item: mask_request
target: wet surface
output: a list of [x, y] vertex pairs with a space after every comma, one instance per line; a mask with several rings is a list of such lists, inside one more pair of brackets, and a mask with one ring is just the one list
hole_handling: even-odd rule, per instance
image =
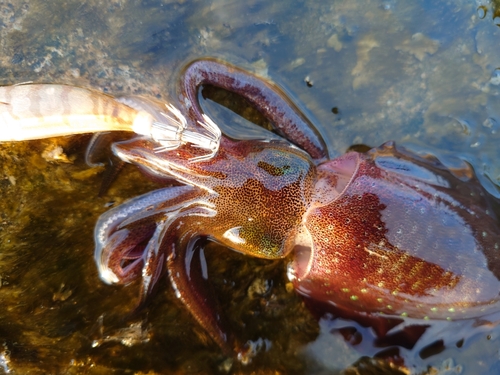
[[[0, 85], [23, 82], [64, 83], [93, 88], [118, 96], [137, 94], [168, 100], [175, 92], [175, 83], [181, 68], [189, 61], [204, 56], [219, 57], [263, 75], [280, 84], [313, 119], [331, 147], [331, 156], [338, 156], [355, 143], [376, 146], [388, 140], [437, 155], [451, 167], [465, 160], [471, 163], [489, 190], [498, 195], [500, 118], [500, 62], [498, 13], [488, 1], [413, 2], [409, 5], [394, 1], [314, 1], [274, 2], [256, 0], [243, 3], [236, 1], [128, 1], [0, 1]], [[93, 229], [98, 216], [110, 207], [156, 187], [131, 167], [126, 169], [104, 197], [96, 197], [101, 181], [100, 168], [88, 168], [83, 161], [86, 136], [54, 140], [0, 145], [0, 373], [163, 373], [340, 373], [398, 373], [388, 362], [363, 358], [339, 334], [331, 334], [333, 322], [316, 320], [286, 283], [286, 262], [257, 261], [212, 245], [206, 250], [212, 282], [236, 334], [244, 340], [262, 340], [262, 349], [251, 364], [245, 366], [226, 359], [181, 307], [165, 279], [145, 310], [130, 318], [139, 286], [111, 287], [100, 282], [93, 260]], [[479, 331], [459, 346], [453, 345], [428, 359], [415, 358], [412, 373], [428, 373], [498, 374], [499, 330], [494, 328]], [[217, 123], [230, 124], [235, 118], [209, 100], [204, 105]], [[61, 145], [64, 155], [54, 158], [54, 145]]]

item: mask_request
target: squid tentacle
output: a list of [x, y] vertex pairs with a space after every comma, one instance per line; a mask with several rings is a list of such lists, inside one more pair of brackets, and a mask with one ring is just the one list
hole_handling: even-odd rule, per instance
[[200, 86], [206, 84], [222, 88], [241, 96], [272, 122], [276, 131], [307, 152], [318, 163], [327, 159], [328, 153], [327, 146], [321, 135], [311, 122], [287, 96], [281, 88], [254, 75], [238, 68], [214, 59], [203, 59], [194, 62], [187, 66], [182, 75], [182, 81], [180, 85], [180, 101], [187, 111], [187, 117], [194, 123], [203, 121], [203, 114], [198, 99], [198, 93]]
[[[158, 206], [168, 203], [183, 202], [183, 198], [194, 193], [196, 189], [190, 186], [177, 186], [157, 190], [132, 199], [127, 202], [104, 213], [97, 222], [94, 233], [95, 249], [94, 256], [99, 272], [100, 278], [108, 284], [117, 283], [122, 279], [116, 275], [116, 271], [122, 275], [123, 271], [120, 265], [121, 259], [128, 256], [148, 235], [154, 233], [154, 226], [148, 225], [148, 220], [142, 220], [143, 225], [138, 225], [141, 223], [140, 219], [151, 219], [151, 216], [163, 213], [156, 210]], [[130, 275], [136, 272], [135, 268], [128, 268]], [[126, 227], [130, 223], [135, 225]]]

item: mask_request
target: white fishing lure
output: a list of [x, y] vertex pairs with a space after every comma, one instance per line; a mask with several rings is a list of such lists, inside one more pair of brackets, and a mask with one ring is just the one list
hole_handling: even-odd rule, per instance
[[121, 100], [105, 94], [82, 88], [66, 85], [42, 84], [21, 84], [0, 87], [0, 142], [29, 140], [78, 134], [111, 131], [130, 131], [148, 137], [158, 143], [158, 152], [176, 149], [184, 144], [208, 150], [208, 154], [191, 159], [193, 161], [208, 160], [216, 154], [220, 144], [221, 132], [211, 119], [203, 114], [203, 121], [198, 122], [201, 127], [192, 130], [188, 129], [187, 121], [180, 111], [170, 104], [166, 104], [167, 112], [162, 112], [155, 103], [139, 98], [134, 106], [134, 99]]

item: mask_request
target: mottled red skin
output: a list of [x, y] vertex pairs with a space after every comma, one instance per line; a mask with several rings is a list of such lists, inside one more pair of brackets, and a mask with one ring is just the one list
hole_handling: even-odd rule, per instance
[[166, 268], [178, 296], [191, 313], [226, 352], [242, 353], [242, 347], [231, 335], [214, 299], [209, 297], [201, 266], [204, 258], [196, 255], [201, 247], [200, 239], [211, 239], [242, 253], [267, 259], [281, 258], [294, 251], [289, 275], [297, 291], [308, 298], [361, 321], [381, 326], [407, 320], [428, 325], [433, 321], [483, 318], [499, 310], [500, 268], [497, 255], [500, 242], [496, 209], [498, 202], [481, 185], [469, 167], [451, 172], [433, 157], [423, 158], [389, 143], [365, 153], [351, 152], [337, 159], [324, 161], [328, 153], [325, 143], [309, 121], [277, 87], [249, 73], [215, 60], [199, 60], [189, 65], [183, 72], [178, 103], [193, 127], [202, 119], [197, 94], [200, 85], [207, 84], [218, 86], [241, 95], [272, 121], [279, 132], [303, 151], [285, 141], [235, 141], [222, 136], [219, 152], [210, 160], [194, 162], [188, 160], [206, 152], [188, 145], [171, 151], [157, 152], [155, 142], [143, 138], [115, 144], [112, 151], [121, 159], [138, 165], [150, 175], [160, 178], [173, 178], [188, 185], [163, 189], [139, 197], [104, 214], [96, 227], [96, 259], [103, 279], [112, 272], [115, 282], [129, 282], [138, 277], [143, 278], [142, 301], [146, 298]]
[[336, 176], [338, 167], [353, 162], [357, 169], [341, 195], [330, 203], [307, 211], [306, 224], [314, 243], [309, 268], [296, 262], [297, 278], [294, 282], [298, 291], [321, 301], [330, 302], [345, 310], [416, 318], [445, 319], [460, 319], [476, 317], [499, 310], [500, 266], [497, 260], [500, 242], [497, 217], [494, 213], [494, 200], [473, 176], [462, 181], [436, 160], [424, 159], [390, 144], [363, 154], [352, 152], [318, 167], [318, 176], [325, 178]]

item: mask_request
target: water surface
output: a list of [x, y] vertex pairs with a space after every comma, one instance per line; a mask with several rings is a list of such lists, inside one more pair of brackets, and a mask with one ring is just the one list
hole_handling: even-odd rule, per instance
[[[355, 143], [377, 146], [390, 139], [421, 152], [432, 152], [452, 167], [465, 160], [472, 164], [487, 187], [496, 195], [500, 172], [500, 48], [500, 31], [493, 2], [468, 0], [454, 1], [291, 1], [153, 1], [25, 1], [0, 2], [0, 85], [30, 81], [71, 84], [97, 89], [117, 96], [137, 94], [168, 100], [174, 93], [179, 71], [188, 61], [205, 56], [218, 57], [260, 74], [280, 84], [313, 119], [330, 146], [331, 157], [338, 156]], [[286, 263], [254, 260], [211, 245], [207, 251], [211, 280], [236, 333], [245, 340], [265, 339], [269, 343], [250, 365], [244, 366], [226, 359], [178, 303], [166, 280], [146, 309], [128, 320], [138, 286], [112, 287], [102, 284], [94, 267], [92, 233], [97, 217], [109, 207], [156, 187], [131, 167], [124, 171], [105, 197], [97, 197], [101, 171], [87, 168], [82, 159], [88, 137], [71, 138], [0, 146], [0, 282], [0, 373], [137, 373], [319, 373], [339, 372], [358, 362], [348, 373], [370, 373], [377, 368], [397, 372], [386, 363], [360, 359], [360, 354], [317, 322], [294, 293], [287, 290]], [[498, 374], [498, 333], [494, 330], [459, 347], [450, 348], [422, 363], [414, 372], [425, 371], [428, 365], [444, 375], [448, 369], [466, 374]], [[57, 144], [62, 146], [68, 161], [54, 160], [43, 153]], [[209, 101], [205, 108], [221, 123], [228, 124], [227, 114]], [[264, 295], [252, 292], [266, 281], [270, 288]]]

